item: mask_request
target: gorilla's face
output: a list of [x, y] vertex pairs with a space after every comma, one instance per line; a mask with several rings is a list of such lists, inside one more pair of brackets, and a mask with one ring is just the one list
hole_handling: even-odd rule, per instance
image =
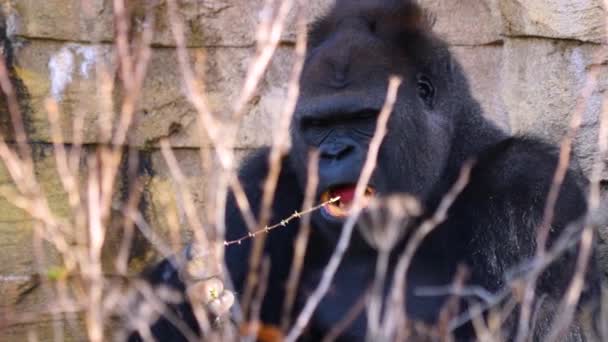
[[367, 155], [369, 145], [375, 131], [378, 114], [385, 101], [389, 76], [398, 74], [402, 79], [397, 101], [388, 123], [388, 132], [381, 146], [376, 167], [366, 192], [366, 196], [380, 196], [392, 193], [409, 193], [424, 199], [439, 179], [446, 163], [454, 124], [453, 112], [447, 99], [448, 77], [443, 76], [450, 67], [446, 63], [447, 51], [410, 24], [402, 25], [404, 18], [381, 17], [375, 12], [368, 17], [364, 8], [352, 12], [346, 11], [339, 15], [335, 13], [317, 24], [311, 35], [308, 54], [301, 80], [301, 92], [292, 126], [292, 162], [304, 187], [307, 157], [310, 148], [320, 151], [318, 201], [324, 201], [335, 196], [341, 196], [340, 202], [325, 208], [313, 218], [322, 227], [333, 227], [343, 222], [354, 194], [354, 189]]

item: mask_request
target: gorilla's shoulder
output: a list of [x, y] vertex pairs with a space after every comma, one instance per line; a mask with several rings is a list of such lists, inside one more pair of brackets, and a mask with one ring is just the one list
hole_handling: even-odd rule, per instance
[[[480, 153], [471, 175], [472, 182], [471, 186], [478, 191], [509, 198], [513, 202], [544, 205], [546, 198], [551, 186], [559, 161], [559, 152], [557, 148], [536, 138], [525, 136], [516, 136], [508, 138], [488, 147]], [[576, 163], [572, 162], [569, 166], [563, 181], [557, 206], [576, 207], [576, 212], [580, 212], [585, 206], [584, 189], [586, 185], [586, 181]]]
[[[239, 177], [253, 210], [257, 210], [260, 204], [264, 189], [264, 183], [269, 174], [269, 163], [271, 151], [270, 147], [265, 146], [254, 150], [244, 157], [239, 170]], [[280, 172], [274, 197], [280, 200], [290, 199], [291, 204], [296, 205], [300, 203], [301, 193], [297, 180], [295, 171], [288, 157], [284, 157], [281, 161]]]
[[239, 176], [242, 178], [247, 178], [247, 176], [258, 175], [266, 175], [268, 171], [268, 160], [270, 153], [270, 148], [266, 146], [255, 149], [246, 155], [243, 160], [240, 167], [239, 172]]
[[[269, 160], [271, 152], [271, 148], [268, 146], [262, 146], [250, 152], [244, 157], [239, 170], [239, 174], [241, 178], [249, 176], [266, 176], [269, 170]], [[288, 157], [284, 157], [282, 160], [281, 170], [283, 174], [289, 174], [293, 175], [294, 172]]]
[[[490, 172], [485, 175], [492, 177], [499, 177], [509, 181], [515, 181], [519, 179], [523, 182], [530, 182], [541, 181], [551, 179], [557, 166], [559, 151], [556, 147], [545, 142], [537, 138], [528, 136], [513, 136], [505, 139], [484, 149], [479, 155], [477, 169]], [[569, 166], [569, 175], [582, 182], [582, 175], [575, 162], [572, 162]]]

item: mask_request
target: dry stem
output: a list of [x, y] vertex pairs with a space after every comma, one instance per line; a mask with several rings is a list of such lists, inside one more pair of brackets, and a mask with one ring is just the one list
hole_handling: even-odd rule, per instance
[[378, 121], [374, 135], [370, 143], [368, 153], [360, 176], [356, 186], [354, 198], [350, 215], [343, 226], [341, 234], [335, 250], [322, 274], [321, 282], [308, 299], [302, 311], [297, 318], [295, 325], [288, 334], [286, 338], [286, 342], [294, 342], [302, 333], [320, 302], [327, 292], [339, 265], [349, 244], [353, 229], [361, 212], [363, 203], [362, 199], [367, 185], [375, 168], [378, 154], [381, 144], [386, 133], [387, 123], [396, 101], [398, 89], [401, 81], [398, 77], [390, 77], [386, 100], [384, 105], [378, 117]]

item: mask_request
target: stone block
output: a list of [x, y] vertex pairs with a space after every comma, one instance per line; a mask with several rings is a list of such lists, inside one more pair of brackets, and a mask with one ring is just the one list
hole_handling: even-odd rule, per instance
[[[192, 239], [192, 229], [185, 214], [184, 199], [178, 184], [173, 176], [165, 159], [160, 151], [152, 151], [150, 155], [151, 164], [154, 174], [148, 188], [148, 202], [146, 208], [146, 216], [157, 232], [165, 237], [163, 241], [171, 243], [172, 247], [179, 250]], [[196, 213], [201, 220], [207, 219], [204, 208], [207, 198], [213, 194], [212, 190], [208, 188], [208, 180], [202, 168], [200, 151], [193, 149], [172, 149], [173, 153], [178, 162], [179, 167], [186, 180], [188, 190], [192, 196], [192, 204], [197, 208]], [[211, 172], [208, 177], [214, 176]]]
[[11, 32], [16, 35], [31, 38], [43, 38], [67, 41], [106, 41], [111, 39], [113, 35], [112, 8], [110, 0], [94, 0], [88, 1], [70, 0], [66, 1], [58, 0], [39, 1], [35, 0], [9, 0], [10, 7], [9, 11], [14, 27]]
[[485, 116], [507, 131], [509, 131], [509, 120], [504, 107], [500, 93], [501, 85], [501, 80], [500, 71], [502, 63], [502, 45], [485, 45], [481, 46], [452, 46], [450, 49], [463, 68], [466, 75], [467, 75], [470, 87], [475, 99], [480, 102]]
[[[14, 205], [18, 192], [2, 161], [0, 161], [0, 248], [4, 251], [0, 255], [0, 275], [9, 276], [19, 276], [28, 275], [35, 271], [35, 261], [34, 245], [35, 241], [34, 220], [24, 211]], [[67, 217], [70, 213], [66, 194], [60, 181], [56, 169], [52, 149], [42, 146], [36, 146], [32, 149], [36, 166], [36, 178], [46, 196], [48, 204], [54, 214], [60, 217]], [[57, 261], [57, 254], [51, 249], [43, 248], [47, 254], [50, 265]]]
[[[11, 0], [12, 6], [11, 14], [15, 22], [14, 33], [20, 37], [94, 43], [112, 41], [114, 36], [113, 4], [111, 0], [93, 0], [89, 1], [71, 0], [50, 0], [46, 1], [28, 0]], [[197, 0], [182, 0], [177, 2], [180, 16], [184, 24], [186, 42], [189, 47], [216, 46], [229, 46], [236, 47], [251, 46], [255, 40], [255, 28], [258, 22], [257, 14], [262, 10], [263, 1], [257, 0], [253, 1], [243, 0], [234, 1], [222, 0], [201, 1]], [[148, 5], [155, 17], [155, 34], [153, 40], [153, 45], [175, 46], [166, 0], [152, 2], [141, 0], [124, 2], [131, 16], [130, 20], [135, 32], [142, 30]]]
[[[25, 211], [17, 207], [19, 193], [3, 162], [0, 160], [0, 250], [0, 290], [3, 295], [0, 299], [0, 311], [27, 313], [38, 319], [37, 315], [51, 312], [48, 305], [53, 305], [56, 298], [55, 289], [51, 278], [53, 273], [61, 272], [64, 266], [61, 255], [40, 228], [40, 224]], [[68, 198], [60, 179], [55, 160], [54, 149], [50, 146], [42, 144], [32, 145], [36, 180], [55, 219], [59, 222], [75, 222], [74, 214], [68, 202]], [[102, 249], [102, 271], [111, 274], [115, 273], [115, 261], [123, 239], [122, 216], [118, 212], [112, 211], [113, 218], [107, 227], [104, 245]], [[148, 243], [146, 250], [142, 247], [143, 236], [136, 231], [134, 244], [128, 259], [130, 271], [137, 273], [142, 263], [148, 263], [153, 256], [148, 253], [151, 249]], [[114, 204], [124, 203], [122, 186], [128, 185], [131, 180], [123, 173], [118, 179], [115, 188]], [[86, 166], [82, 164], [79, 170], [81, 200], [86, 201], [86, 180], [88, 175]], [[68, 244], [77, 247], [77, 235], [86, 240], [86, 230], [65, 236]], [[94, 150], [84, 149], [83, 157], [95, 154]], [[23, 332], [27, 324], [21, 325], [17, 324], [14, 330]], [[63, 229], [74, 226], [63, 225]]]
[[499, 0], [462, 0], [458, 1], [430, 0], [422, 3], [435, 20], [434, 31], [451, 45], [482, 45], [501, 41], [502, 28], [500, 14], [497, 7]]
[[[186, 215], [184, 198], [169, 167], [161, 151], [154, 151], [150, 152], [150, 158], [153, 174], [147, 190], [146, 216], [150, 224], [158, 234], [165, 237], [164, 242], [169, 243], [178, 250], [191, 241], [193, 236], [192, 228]], [[209, 227], [208, 223], [215, 222], [214, 204], [217, 200], [218, 192], [217, 186], [221, 169], [218, 163], [214, 150], [205, 148], [202, 153], [196, 149], [173, 148], [173, 152], [179, 167], [185, 178], [197, 214], [204, 227]], [[235, 150], [235, 161], [237, 165], [251, 151], [251, 149]], [[205, 159], [205, 163], [201, 163], [201, 157]]]
[[524, 36], [543, 37], [559, 39], [571, 39], [589, 42], [605, 42], [605, 18], [604, 3], [600, 0], [582, 0], [578, 1], [564, 0], [506, 0], [499, 3], [504, 25], [504, 34], [511, 36]]
[[[502, 88], [501, 92], [506, 109], [510, 117], [510, 125], [514, 133], [535, 135], [555, 144], [559, 144], [568, 128], [577, 103], [581, 97], [581, 92], [588, 78], [590, 66], [602, 63], [596, 59], [600, 47], [569, 41], [560, 41], [531, 38], [524, 39], [509, 39], [505, 42], [502, 75]], [[603, 66], [596, 66], [601, 68], [597, 88], [586, 101], [586, 105], [582, 114], [582, 124], [575, 141], [574, 150], [585, 173], [589, 176], [597, 144], [599, 120], [602, 104], [602, 98], [606, 88], [608, 77], [608, 70]], [[608, 180], [608, 170], [605, 170], [604, 177]]]
[[62, 320], [49, 314], [43, 314], [29, 321], [17, 324], [12, 324], [2, 330], [2, 336], [4, 341], [11, 342], [16, 342], [32, 340], [35, 341], [53, 341], [57, 340], [69, 342], [74, 341], [82, 341], [87, 340], [86, 329], [85, 324], [82, 318], [78, 318], [72, 321]]
[[[20, 48], [16, 55], [16, 75], [23, 84], [24, 97], [29, 100], [27, 115], [28, 131], [33, 141], [51, 142], [48, 118], [43, 102], [50, 96], [60, 103], [61, 121], [65, 141], [72, 142], [74, 138], [73, 125], [76, 115], [84, 115], [86, 124], [83, 131], [84, 142], [91, 144], [101, 142], [100, 127], [107, 127], [109, 116], [116, 126], [120, 101], [123, 95], [117, 88], [110, 98], [100, 93], [101, 85], [96, 73], [96, 65], [104, 65], [112, 73], [115, 69], [114, 53], [110, 45], [92, 45], [43, 41], [34, 41]], [[185, 96], [181, 74], [176, 61], [175, 50], [159, 48], [153, 50], [143, 89], [127, 142], [134, 146], [155, 146], [159, 139], [169, 137], [174, 146], [191, 147], [206, 146], [210, 144], [205, 132], [200, 132], [196, 122], [198, 115]], [[206, 85], [209, 103], [213, 113], [219, 117], [227, 118], [240, 93], [250, 61], [255, 51], [249, 48], [217, 48], [213, 49], [189, 49], [192, 56], [205, 53], [207, 63], [202, 76]], [[281, 47], [263, 79], [256, 97], [243, 115], [239, 138], [236, 142], [236, 148], [253, 148], [270, 142], [271, 135], [258, 135], [259, 130], [271, 127], [280, 111], [286, 83], [277, 83], [283, 72], [289, 74], [291, 49]], [[111, 108], [115, 112], [103, 115], [103, 108]]]
[[[272, 131], [282, 110], [285, 97], [287, 83], [286, 76], [290, 74], [292, 50], [288, 48], [278, 49], [261, 81], [257, 92], [241, 117], [237, 120], [230, 119], [234, 108], [246, 78], [248, 67], [254, 55], [254, 49], [228, 48], [206, 49], [206, 66], [201, 77], [205, 84], [207, 100], [212, 113], [234, 127], [228, 127], [223, 131], [227, 134], [233, 129], [237, 129], [237, 136], [234, 147], [240, 149], [249, 149], [272, 143]], [[173, 146], [185, 148], [196, 147], [211, 147], [211, 142], [206, 132], [201, 132], [197, 124], [198, 114], [185, 98], [181, 76], [177, 68], [167, 70], [166, 66], [175, 58], [172, 51], [161, 50], [151, 63], [143, 92], [141, 107], [133, 127], [132, 144], [138, 146], [157, 146], [158, 139], [167, 137]], [[266, 131], [271, 134], [259, 134]]]

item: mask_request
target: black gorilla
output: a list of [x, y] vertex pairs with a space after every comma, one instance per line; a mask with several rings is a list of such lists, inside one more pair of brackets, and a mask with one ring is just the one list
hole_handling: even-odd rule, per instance
[[[292, 125], [292, 151], [284, 161], [272, 210], [274, 223], [302, 207], [308, 152], [312, 147], [320, 151], [318, 201], [332, 195], [342, 195], [342, 203], [313, 213], [311, 236], [295, 308], [300, 308], [316, 285], [339, 236], [344, 219], [343, 207], [348, 205], [375, 129], [377, 115], [385, 100], [389, 75], [398, 75], [403, 79], [367, 194], [381, 197], [396, 193], [410, 193], [421, 200], [427, 216], [434, 212], [440, 200], [454, 183], [464, 162], [470, 158], [476, 159], [469, 183], [449, 210], [448, 218], [427, 237], [416, 254], [407, 276], [406, 311], [410, 319], [434, 324], [447, 296], [417, 296], [416, 288], [452, 284], [458, 265], [465, 265], [469, 271], [466, 283], [494, 292], [504, 288], [506, 273], [532, 257], [536, 248], [536, 230], [541, 222], [548, 192], [557, 163], [554, 149], [532, 138], [510, 137], [482, 117], [480, 106], [471, 96], [465, 75], [450, 54], [445, 43], [431, 33], [428, 15], [412, 1], [386, 0], [353, 1], [339, 0], [332, 11], [313, 25], [309, 37], [309, 48], [301, 80], [301, 91]], [[355, 233], [344, 260], [337, 273], [331, 289], [316, 311], [303, 339], [318, 340], [343, 318], [372, 282], [377, 253], [366, 244], [359, 233]], [[267, 235], [266, 252], [271, 261], [271, 272], [261, 314], [264, 324], [279, 325], [286, 282], [290, 269], [297, 224]], [[581, 217], [586, 211], [582, 176], [570, 170], [564, 181], [556, 207], [549, 244], [561, 233], [568, 223]], [[577, 253], [574, 248], [559, 259], [540, 276], [536, 295], [558, 302], [571, 280]], [[261, 149], [249, 157], [243, 165], [240, 176], [254, 211], [259, 210], [263, 181], [267, 175], [268, 149]], [[242, 293], [247, 272], [250, 243], [226, 249], [226, 262], [238, 293]], [[226, 216], [227, 240], [247, 235], [247, 230], [234, 201], [230, 197]], [[365, 316], [363, 312], [341, 336], [346, 340], [362, 340], [365, 335]], [[162, 281], [160, 275], [170, 267], [166, 262], [156, 267], [150, 276], [153, 283], [164, 282], [184, 289], [176, 273]], [[165, 320], [160, 320], [152, 328], [157, 337], [178, 339], [181, 335]], [[599, 281], [594, 271], [587, 273], [583, 301], [598, 293]], [[188, 303], [174, 309], [196, 329]], [[472, 330], [466, 326], [455, 333], [463, 340], [471, 339]], [[517, 325], [507, 324], [507, 334], [512, 334]], [[407, 236], [394, 253], [400, 255]], [[538, 335], [548, 326], [538, 323]], [[394, 261], [388, 271], [389, 277], [394, 270]]]

